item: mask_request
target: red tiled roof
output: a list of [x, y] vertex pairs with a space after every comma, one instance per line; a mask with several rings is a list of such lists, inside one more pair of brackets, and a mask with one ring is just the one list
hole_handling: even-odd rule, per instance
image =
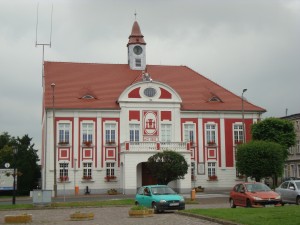
[[[135, 70], [131, 70], [127, 64], [100, 64], [82, 63], [60, 62], [45, 62], [44, 71], [45, 69], [45, 108], [52, 108], [52, 92], [51, 83], [55, 83], [55, 108], [77, 109], [81, 108], [88, 109], [120, 109], [117, 101], [121, 93], [129, 86], [134, 83], [141, 81], [141, 77], [142, 71]], [[186, 66], [175, 66], [147, 65], [147, 71], [150, 75], [152, 79], [166, 84], [173, 88], [182, 98], [182, 103], [181, 110], [210, 111], [210, 110], [241, 111], [241, 98]], [[262, 108], [245, 101], [244, 106], [245, 111], [265, 112], [265, 109]], [[221, 102], [209, 102], [208, 100], [215, 96], [223, 101]], [[96, 99], [80, 99], [85, 95], [91, 95], [96, 97]]]

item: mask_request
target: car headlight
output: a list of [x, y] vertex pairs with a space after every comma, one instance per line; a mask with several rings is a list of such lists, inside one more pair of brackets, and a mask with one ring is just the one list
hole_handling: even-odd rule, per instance
[[254, 196], [254, 198], [253, 196], [254, 200], [263, 200], [259, 197]]
[[166, 203], [166, 200], [160, 200], [160, 203]]
[[180, 202], [185, 202], [185, 200], [186, 199], [182, 198], [181, 197]]
[[274, 199], [281, 199], [281, 196], [279, 195]]

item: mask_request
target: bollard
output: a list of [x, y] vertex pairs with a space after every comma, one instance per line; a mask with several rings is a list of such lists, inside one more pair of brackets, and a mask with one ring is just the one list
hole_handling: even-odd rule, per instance
[[196, 193], [195, 189], [192, 189], [191, 194], [191, 200], [194, 201], [195, 199], [195, 193]]
[[79, 193], [79, 186], [75, 186], [75, 195], [78, 195]]

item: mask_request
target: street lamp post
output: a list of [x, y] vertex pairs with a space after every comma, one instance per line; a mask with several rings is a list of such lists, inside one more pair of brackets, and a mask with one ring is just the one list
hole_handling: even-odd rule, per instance
[[56, 131], [55, 114], [55, 83], [53, 83], [51, 84], [52, 92], [52, 100], [53, 106], [52, 104], [53, 110], [52, 109], [53, 115], [53, 151], [54, 169], [54, 183], [53, 187], [54, 193], [54, 197], [57, 197], [57, 185], [56, 168]]
[[78, 159], [74, 158], [74, 187], [75, 195], [77, 195], [76, 186], [76, 164], [77, 160]]
[[244, 113], [244, 94], [247, 90], [248, 89], [243, 89], [242, 96], [242, 121], [243, 135], [243, 143], [247, 142], [246, 141], [245, 130]]
[[18, 151], [18, 150], [17, 146], [13, 146], [13, 152], [14, 166], [13, 171], [14, 169], [13, 176], [13, 195], [12, 204], [15, 205], [16, 201], [16, 155]]

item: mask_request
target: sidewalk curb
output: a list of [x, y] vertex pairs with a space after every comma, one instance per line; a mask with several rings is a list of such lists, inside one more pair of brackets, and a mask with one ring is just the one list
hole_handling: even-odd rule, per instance
[[178, 211], [174, 213], [184, 216], [192, 217], [205, 220], [217, 223], [224, 225], [243, 225], [241, 224], [230, 221], [228, 221], [216, 218], [206, 216], [202, 215], [194, 214], [186, 212], [184, 212]]

